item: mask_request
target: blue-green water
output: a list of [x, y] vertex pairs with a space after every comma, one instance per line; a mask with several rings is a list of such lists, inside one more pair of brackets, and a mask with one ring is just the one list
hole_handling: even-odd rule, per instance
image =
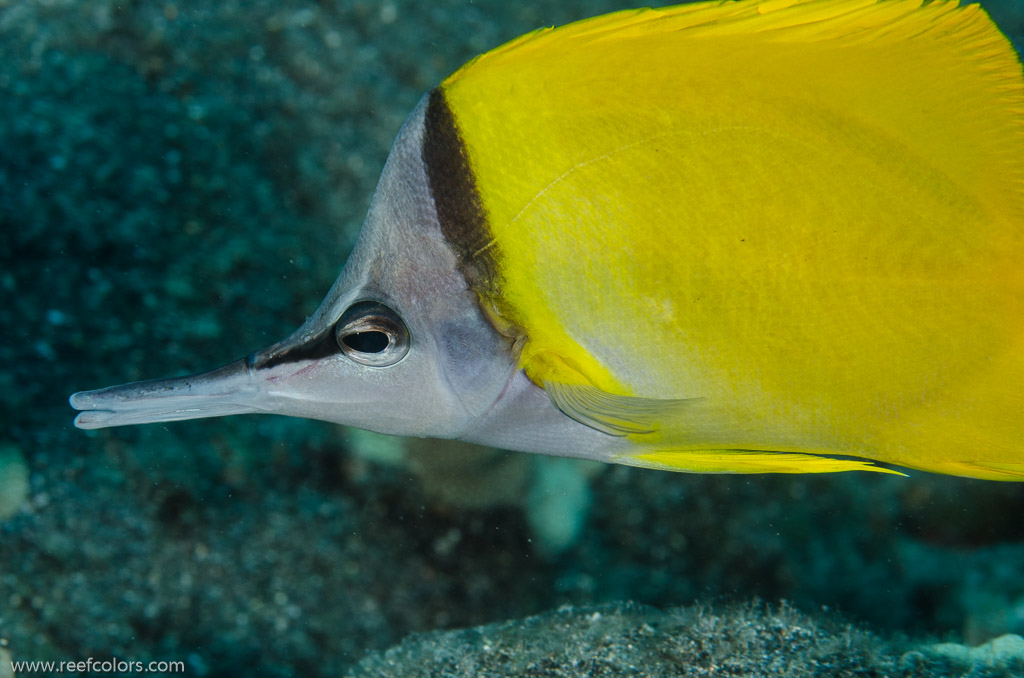
[[[978, 643], [1005, 633], [1024, 634], [1024, 487], [914, 473], [910, 479], [874, 476], [710, 477], [580, 465], [516, 454], [450, 449], [443, 443], [404, 443], [301, 420], [246, 417], [84, 433], [73, 428], [66, 395], [84, 388], [207, 369], [284, 337], [314, 309], [341, 267], [356, 234], [394, 134], [421, 94], [470, 57], [525, 31], [625, 7], [622, 2], [216, 2], [0, 1], [0, 319], [4, 340], [0, 347], [0, 652], [19, 660], [121, 659], [183, 661], [190, 676], [337, 676], [371, 652], [393, 646], [412, 632], [466, 627], [578, 605], [630, 600], [663, 608], [694, 603], [785, 599], [810, 616], [836, 613], [885, 637], [900, 633]], [[1024, 2], [984, 3], [1012, 36], [1024, 34]]]

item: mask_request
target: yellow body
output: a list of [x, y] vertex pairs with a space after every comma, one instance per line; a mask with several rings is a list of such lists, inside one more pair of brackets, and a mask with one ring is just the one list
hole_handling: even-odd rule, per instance
[[822, 456], [845, 455], [934, 471], [993, 479], [1024, 479], [1024, 81], [1016, 52], [979, 7], [912, 0], [745, 0], [623, 12], [528, 35], [471, 62], [441, 85], [466, 151], [490, 231], [487, 252], [497, 264], [497, 280], [480, 294], [495, 320], [521, 336], [521, 365], [537, 384], [589, 385], [609, 394], [659, 400], [693, 399], [684, 407], [666, 408], [652, 432], [629, 434], [636, 450], [621, 462], [695, 471], [830, 471], [865, 467], [864, 463]]

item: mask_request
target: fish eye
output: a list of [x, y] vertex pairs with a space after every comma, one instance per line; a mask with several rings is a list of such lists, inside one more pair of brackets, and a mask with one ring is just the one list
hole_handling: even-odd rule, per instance
[[338, 346], [342, 353], [357, 363], [369, 366], [382, 367], [396, 364], [407, 355], [410, 345], [410, 336], [407, 328], [396, 312], [381, 303], [370, 301], [361, 301], [350, 306], [342, 315], [335, 327], [335, 335]]
[[343, 336], [340, 341], [348, 348], [356, 352], [377, 354], [386, 350], [390, 344], [390, 336], [384, 332], [378, 331], [368, 331], [366, 332], [357, 332]]

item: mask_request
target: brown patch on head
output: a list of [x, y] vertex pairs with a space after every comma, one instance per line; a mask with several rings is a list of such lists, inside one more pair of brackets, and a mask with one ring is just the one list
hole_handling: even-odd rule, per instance
[[430, 93], [424, 120], [423, 162], [443, 235], [456, 253], [459, 269], [470, 287], [482, 297], [490, 297], [497, 284], [497, 267], [495, 246], [465, 146], [459, 133], [454, 115], [441, 89], [437, 88]]

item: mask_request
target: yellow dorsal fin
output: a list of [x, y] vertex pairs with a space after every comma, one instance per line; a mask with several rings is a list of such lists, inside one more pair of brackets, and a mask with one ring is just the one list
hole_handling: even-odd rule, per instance
[[[612, 86], [600, 96], [632, 103], [639, 96], [657, 111], [679, 94], [680, 73], [731, 76], [730, 58], [739, 66], [760, 62], [769, 43], [819, 44], [849, 56], [852, 72], [837, 72], [833, 60], [819, 60], [816, 52], [797, 53], [758, 77], [779, 77], [778, 86], [787, 90], [807, 81], [823, 96], [834, 97], [834, 107], [872, 124], [904, 121], [885, 132], [905, 141], [908, 150], [943, 149], [921, 159], [962, 178], [964, 185], [989, 182], [994, 175], [1002, 177], [990, 193], [1000, 192], [998, 209], [1012, 201], [1015, 214], [1024, 215], [1024, 165], [1015, 153], [1024, 139], [1024, 93], [1018, 54], [978, 4], [960, 5], [957, 0], [806, 0], [726, 0], [655, 9], [626, 10], [562, 26], [536, 30], [472, 60], [449, 77], [442, 86], [453, 103], [483, 189], [485, 206], [495, 219], [510, 221], [527, 202], [513, 195], [502, 200], [510, 205], [493, 204], [487, 187], [492, 153], [507, 161], [506, 149], [492, 148], [481, 154], [474, 128], [478, 111], [488, 110], [485, 119], [502, 108], [492, 97], [504, 98], [524, 112], [508, 119], [513, 126], [535, 118], [538, 95], [550, 106], [561, 99], [569, 110], [589, 103], [584, 90]], [[946, 130], [929, 115], [976, 128], [958, 153], [950, 153], [943, 146]], [[917, 110], [886, 89], [888, 83], [925, 98]], [[841, 79], [846, 98], [819, 86], [824, 78]], [[599, 75], [587, 72], [593, 58], [600, 58]], [[991, 163], [1003, 148], [1005, 159], [996, 169]], [[744, 84], [734, 80], [720, 85], [729, 88]], [[949, 94], [955, 93], [956, 110], [949, 103]], [[977, 115], [985, 115], [985, 125], [977, 125]], [[601, 106], [612, 112], [617, 107], [610, 103]], [[659, 92], [654, 82], [671, 91]]]
[[[881, 44], [903, 41], [929, 31], [969, 50], [988, 45], [1001, 60], [986, 64], [986, 69], [995, 71], [1010, 65], [1006, 58], [1006, 40], [991, 23], [981, 6], [976, 4], [960, 5], [958, 0], [937, 0], [927, 3], [917, 0], [767, 0], [762, 2], [726, 0], [718, 2], [699, 2], [667, 7], [623, 10], [562, 26], [537, 29], [473, 59], [447, 78], [444, 84], [449, 85], [480, 70], [498, 66], [503, 62], [518, 62], [535, 58], [545, 59], [549, 49], [576, 49], [590, 42], [619, 41], [650, 35], [687, 31], [685, 38], [771, 33], [773, 38], [812, 41], [858, 38], [876, 40]], [[1005, 75], [1012, 79], [1012, 70]]]

